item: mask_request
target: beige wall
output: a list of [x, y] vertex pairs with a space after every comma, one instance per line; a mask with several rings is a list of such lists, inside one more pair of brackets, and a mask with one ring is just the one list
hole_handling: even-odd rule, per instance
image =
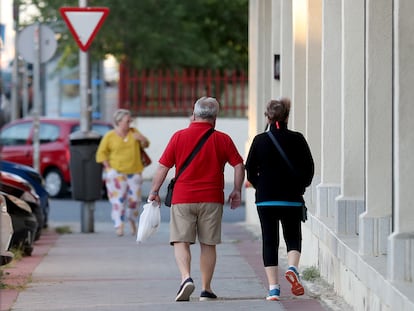
[[[412, 157], [414, 150], [413, 130], [414, 56], [412, 52], [414, 24], [411, 14], [414, 10], [414, 2], [410, 0], [380, 1], [368, 0], [251, 0], [249, 19], [249, 73], [251, 77], [249, 88], [249, 140], [263, 130], [259, 119], [266, 99], [280, 95], [292, 97], [293, 108], [289, 128], [301, 131], [306, 136], [315, 157], [316, 171], [314, 183], [307, 192], [306, 199], [311, 207], [309, 221], [303, 226], [304, 246], [301, 267], [314, 265], [319, 267], [322, 276], [334, 285], [335, 290], [357, 310], [414, 310], [413, 291], [401, 289], [413, 288], [414, 270], [414, 217], [412, 187], [414, 183], [414, 171]], [[268, 73], [270, 63], [262, 61], [271, 59], [276, 52], [281, 54], [281, 79], [277, 82]], [[247, 221], [257, 224], [257, 220], [250, 211], [255, 210], [254, 201], [246, 199]], [[246, 191], [246, 196], [254, 196], [254, 191]]]

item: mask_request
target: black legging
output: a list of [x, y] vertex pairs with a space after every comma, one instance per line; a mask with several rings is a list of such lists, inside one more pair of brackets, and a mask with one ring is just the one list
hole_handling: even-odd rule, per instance
[[262, 230], [262, 249], [264, 266], [278, 266], [279, 234], [279, 220], [282, 225], [284, 239], [287, 247], [287, 251], [296, 250], [301, 253], [302, 234], [301, 228], [302, 207], [290, 206], [259, 206], [257, 208]]

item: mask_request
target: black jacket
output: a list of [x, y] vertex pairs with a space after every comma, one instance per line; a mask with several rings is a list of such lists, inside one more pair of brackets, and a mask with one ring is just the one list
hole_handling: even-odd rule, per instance
[[250, 148], [246, 163], [247, 178], [256, 190], [256, 202], [277, 201], [304, 202], [303, 197], [306, 188], [311, 184], [314, 173], [314, 164], [310, 149], [304, 137], [301, 133], [289, 130], [287, 124], [279, 122], [279, 129], [273, 124], [269, 127], [295, 169], [296, 174], [291, 170], [266, 132], [257, 135], [254, 139]]

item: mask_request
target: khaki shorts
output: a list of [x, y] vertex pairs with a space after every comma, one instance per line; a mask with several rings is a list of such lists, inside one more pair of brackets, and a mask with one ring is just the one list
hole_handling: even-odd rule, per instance
[[170, 213], [170, 244], [172, 245], [176, 242], [187, 242], [191, 244], [195, 243], [197, 236], [200, 243], [211, 245], [221, 244], [221, 227], [223, 211], [223, 204], [219, 203], [191, 203], [189, 204], [176, 204], [172, 205]]

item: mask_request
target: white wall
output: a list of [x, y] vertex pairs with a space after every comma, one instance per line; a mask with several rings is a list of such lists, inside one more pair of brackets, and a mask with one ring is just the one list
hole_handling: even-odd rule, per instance
[[[150, 145], [147, 151], [153, 161], [151, 165], [144, 170], [143, 175], [144, 179], [152, 179], [154, 173], [157, 167], [158, 160], [160, 157], [173, 133], [181, 129], [188, 127], [189, 123], [189, 118], [181, 117], [174, 118], [162, 117], [137, 117], [134, 122], [134, 126], [150, 140]], [[246, 118], [218, 118], [216, 122], [216, 130], [217, 130], [227, 133], [233, 140], [238, 150], [245, 160], [245, 143], [246, 145], [248, 131], [247, 130], [248, 122]], [[226, 165], [225, 172], [225, 182], [231, 186], [233, 183], [233, 170], [231, 166]], [[167, 178], [171, 178], [175, 171], [171, 169]], [[164, 182], [163, 188], [165, 188], [168, 183]]]

